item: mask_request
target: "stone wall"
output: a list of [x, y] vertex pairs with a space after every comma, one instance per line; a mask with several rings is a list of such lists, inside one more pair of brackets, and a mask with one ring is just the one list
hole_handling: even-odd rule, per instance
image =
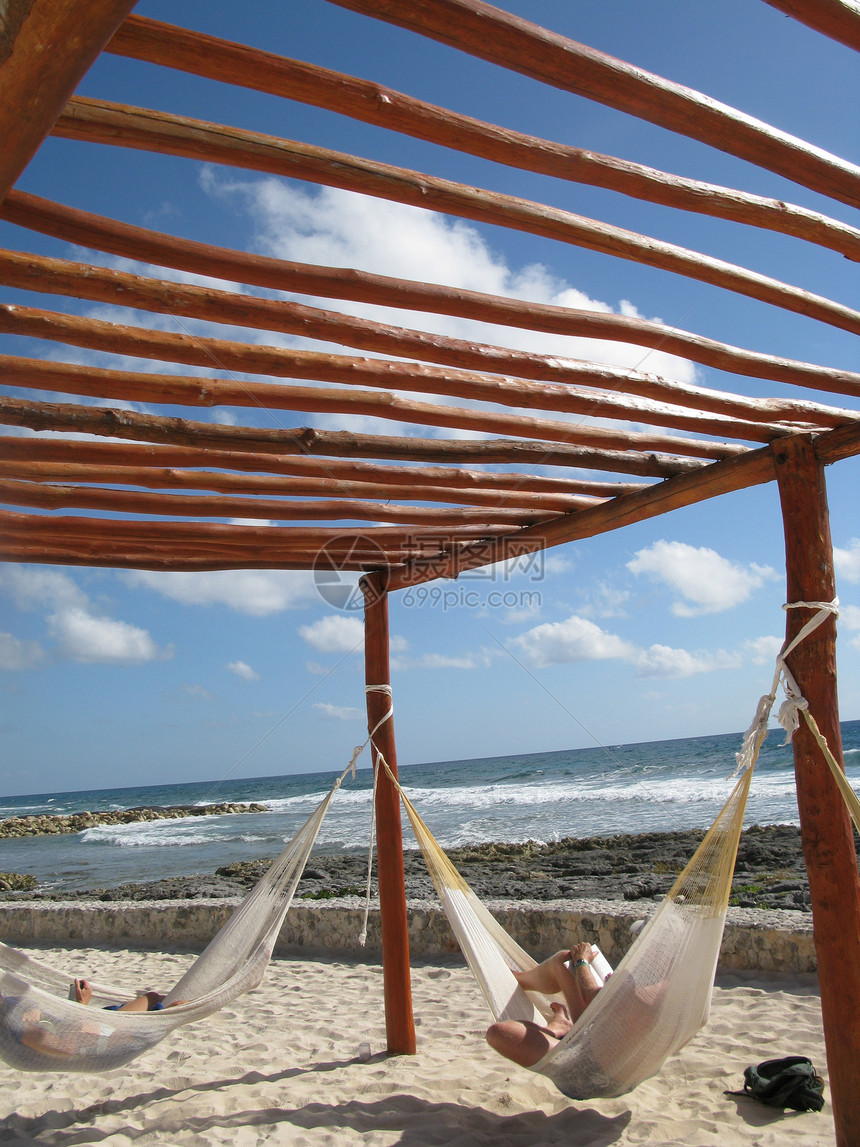
[[[0, 902], [0, 938], [11, 945], [94, 946], [164, 950], [177, 948], [201, 951], [240, 901], [234, 899], [143, 902]], [[612, 964], [617, 964], [633, 940], [637, 924], [657, 908], [656, 904], [586, 901], [565, 901], [512, 903], [488, 901], [487, 906], [522, 948], [539, 957], [569, 946], [577, 937], [597, 944]], [[802, 912], [729, 909], [718, 971], [755, 969], [791, 973], [816, 971], [811, 915]], [[338, 900], [295, 903], [289, 913], [275, 950], [279, 955], [297, 952], [377, 956], [381, 945], [378, 903], [371, 907], [366, 948], [357, 944], [363, 917], [362, 903], [355, 897]], [[409, 902], [409, 931], [411, 955], [418, 959], [457, 954], [458, 948], [443, 913], [436, 903]]]

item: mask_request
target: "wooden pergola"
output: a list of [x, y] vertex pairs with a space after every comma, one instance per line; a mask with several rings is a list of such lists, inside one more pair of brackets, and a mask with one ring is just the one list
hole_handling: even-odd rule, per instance
[[[793, 237], [860, 262], [860, 230], [810, 209], [537, 138], [438, 107], [374, 83], [131, 14], [131, 0], [22, 0], [4, 7], [0, 24], [0, 218], [58, 241], [234, 285], [220, 290], [58, 258], [0, 251], [0, 281], [11, 288], [317, 340], [342, 351], [299, 351], [224, 338], [188, 336], [27, 306], [0, 306], [0, 332], [178, 367], [175, 372], [88, 368], [50, 358], [1, 357], [0, 422], [38, 432], [2, 436], [0, 533], [3, 560], [172, 571], [319, 568], [321, 552], [334, 570], [364, 572], [367, 684], [389, 683], [387, 595], [409, 586], [598, 534], [754, 485], [777, 481], [785, 525], [788, 601], [829, 601], [836, 596], [823, 467], [860, 453], [860, 374], [757, 352], [643, 319], [543, 305], [335, 267], [304, 265], [212, 246], [98, 216], [14, 189], [47, 135], [206, 161], [346, 189], [548, 239], [668, 271], [858, 334], [860, 311], [708, 255], [530, 200], [315, 146], [144, 108], [74, 96], [81, 78], [103, 50], [150, 64], [174, 69], [320, 108], [502, 164]], [[852, 207], [860, 207], [860, 168], [706, 97], [475, 0], [334, 0], [338, 4], [703, 142]], [[860, 885], [850, 819], [811, 735], [801, 726], [794, 747], [804, 853], [809, 873], [833, 1111], [840, 1145], [860, 1143]], [[655, 347], [736, 376], [738, 392], [687, 385], [646, 372], [487, 345], [352, 317], [325, 307], [326, 298], [467, 318], [506, 327]], [[384, 774], [378, 786], [378, 846], [388, 1050], [414, 1053], [399, 802]], [[269, 429], [129, 411], [126, 403], [369, 416], [410, 426], [407, 435], [368, 434], [300, 427]], [[789, 665], [835, 754], [841, 758], [835, 670], [835, 622], [830, 620], [792, 654]], [[860, 11], [852, 0], [767, 0], [775, 7], [855, 49], [860, 48]], [[376, 746], [397, 773], [391, 720], [377, 732]], [[318, 298], [319, 307], [263, 297], [248, 287]], [[388, 711], [385, 694], [368, 692], [369, 729]], [[744, 394], [750, 379], [779, 383], [779, 398]], [[810, 615], [801, 608], [786, 616], [790, 638]], [[41, 402], [15, 396], [17, 388], [70, 399]], [[811, 400], [810, 391], [833, 395], [833, 404]]]

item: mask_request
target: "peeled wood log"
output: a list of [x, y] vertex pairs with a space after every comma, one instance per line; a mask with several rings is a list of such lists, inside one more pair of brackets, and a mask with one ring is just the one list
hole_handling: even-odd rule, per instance
[[0, 14], [0, 188], [0, 202], [23, 172], [81, 80], [118, 27], [134, 6], [135, 0], [88, 0], [84, 19], [78, 0], [20, 0], [16, 3], [3, 4]]
[[[110, 552], [86, 553], [72, 546], [17, 546], [3, 543], [6, 560], [24, 563], [145, 570], [159, 572], [209, 572], [231, 570], [250, 570], [306, 571], [313, 566], [310, 558], [296, 559], [270, 558], [253, 551], [240, 555], [202, 557], [193, 552], [185, 556], [171, 552], [153, 553], [149, 551], [127, 548]], [[344, 560], [339, 568], [359, 572], [365, 571], [366, 563]]]
[[620, 110], [742, 158], [831, 197], [860, 207], [860, 168], [709, 97], [555, 33], [478, 0], [414, 0], [407, 6], [399, 0], [332, 0], [340, 6], [393, 23], [535, 79]]
[[117, 31], [106, 51], [317, 106], [372, 124], [513, 167], [612, 190], [644, 200], [789, 234], [832, 249], [854, 260], [860, 259], [860, 231], [803, 207], [667, 173], [643, 165], [514, 131], [439, 107], [375, 83], [170, 24], [131, 14]]
[[[60, 439], [53, 437], [0, 437], [0, 459], [6, 459], [8, 466], [42, 466], [94, 468], [106, 475], [118, 467], [155, 470], [159, 468], [214, 467], [222, 471], [234, 470], [287, 476], [292, 480], [286, 486], [281, 478], [269, 478], [265, 481], [278, 482], [280, 489], [300, 490], [293, 482], [298, 479], [306, 483], [302, 492], [323, 488], [309, 486], [310, 482], [349, 483], [357, 494], [359, 487], [388, 482], [397, 484], [386, 489], [410, 490], [419, 485], [424, 500], [436, 500], [436, 495], [448, 491], [465, 501], [481, 497], [504, 497], [506, 504], [516, 505], [519, 496], [540, 494], [552, 508], [560, 508], [571, 496], [610, 497], [640, 489], [642, 484], [553, 478], [533, 474], [499, 473], [451, 467], [399, 466], [302, 457], [253, 454], [227, 450]], [[189, 484], [198, 476], [191, 470], [183, 470], [177, 481]], [[213, 481], [223, 481], [232, 476], [223, 473], [210, 475]], [[148, 485], [141, 475], [133, 484]]]
[[860, 314], [849, 307], [719, 259], [550, 206], [298, 142], [140, 108], [74, 97], [51, 131], [55, 136], [158, 152], [305, 180], [537, 235], [689, 277], [860, 334]]
[[265, 518], [280, 521], [316, 521], [338, 519], [346, 521], [393, 522], [401, 524], [428, 524], [454, 528], [460, 524], [484, 526], [503, 524], [515, 527], [549, 520], [558, 515], [558, 511], [524, 510], [496, 506], [491, 509], [458, 508], [449, 510], [415, 506], [351, 500], [286, 501], [281, 499], [172, 494], [125, 491], [96, 487], [10, 480], [0, 476], [0, 501], [10, 504], [50, 509], [78, 508], [138, 514], [201, 517]]
[[[116, 399], [198, 406], [224, 405], [361, 414], [396, 420], [550, 440], [597, 444], [607, 448], [672, 451], [697, 457], [720, 458], [744, 451], [745, 446], [627, 430], [613, 430], [597, 426], [407, 401], [394, 395], [306, 389], [268, 383], [101, 371], [59, 364], [59, 370], [41, 360], [6, 359], [6, 385], [30, 386], [37, 376], [47, 388]], [[375, 359], [357, 359], [160, 332], [9, 305], [0, 307], [0, 331], [45, 338], [104, 351], [241, 372], [321, 378], [327, 381], [389, 383], [399, 388], [446, 391], [455, 387], [460, 396], [490, 402], [492, 394], [517, 394], [525, 405], [528, 395], [527, 385], [488, 376], [481, 380], [469, 372]], [[763, 433], [768, 441], [782, 430], [772, 426], [772, 433], [757, 425], [714, 418], [699, 420], [701, 430], [717, 433], [716, 424], [730, 433], [750, 429], [746, 437], [755, 442]], [[565, 387], [558, 387], [560, 401], [565, 397]], [[594, 403], [593, 415], [602, 410]]]
[[[683, 429], [704, 429], [697, 416], [666, 409], [665, 404], [713, 413], [725, 418], [766, 423], [789, 422], [802, 431], [833, 427], [858, 417], [854, 412], [788, 399], [750, 398], [690, 385], [639, 370], [517, 350], [379, 323], [290, 301], [265, 299], [210, 288], [159, 280], [102, 267], [0, 249], [0, 282], [17, 288], [81, 298], [172, 315], [302, 336], [393, 356], [397, 355], [479, 372], [478, 385], [488, 372], [514, 373], [519, 377], [492, 379], [492, 385], [509, 405], [534, 406], [590, 414], [598, 402], [602, 416], [628, 418]], [[443, 374], [453, 380], [449, 386], [425, 385], [427, 376], [405, 387], [461, 396], [463, 376]], [[759, 441], [785, 432], [772, 426]], [[649, 400], [645, 406], [621, 395], [636, 395]], [[854, 375], [853, 393], [860, 396], [860, 375]], [[527, 385], [522, 378], [553, 386]], [[359, 379], [375, 385], [375, 380], [359, 374]], [[586, 387], [610, 388], [597, 392]]]
[[[566, 515], [552, 523], [522, 530], [516, 535], [516, 544], [524, 554], [567, 542], [597, 535], [726, 493], [773, 480], [775, 476], [772, 456], [769, 447], [747, 453], [744, 457], [718, 462], [698, 472], [672, 478], [640, 492], [619, 497], [572, 515]], [[401, 589], [440, 577], [456, 578], [460, 573], [498, 561], [500, 547], [488, 540], [462, 549], [442, 562], [437, 559], [416, 559], [401, 570], [392, 572], [389, 583], [390, 590]]]
[[686, 357], [720, 370], [840, 393], [860, 381], [857, 373], [797, 361], [746, 350], [648, 320], [621, 315], [585, 311], [483, 294], [478, 292], [375, 275], [353, 269], [319, 267], [218, 248], [114, 221], [14, 190], [0, 206], [0, 218], [67, 241], [122, 256], [202, 275], [284, 291], [365, 302], [403, 309], [445, 314], [545, 333], [622, 341]]
[[0, 509], [0, 521], [10, 536], [26, 537], [37, 530], [45, 538], [63, 536], [89, 538], [97, 541], [109, 538], [120, 540], [208, 543], [230, 545], [262, 545], [273, 551], [280, 549], [322, 547], [332, 551], [362, 549], [412, 548], [426, 546], [433, 548], [453, 547], [463, 538], [473, 538], [511, 531], [509, 526], [492, 524], [485, 527], [466, 524], [461, 527], [441, 529], [434, 526], [414, 526], [407, 529], [393, 526], [372, 526], [349, 528], [311, 526], [289, 527], [201, 522], [197, 523], [110, 519], [79, 516], [31, 515]]
[[601, 450], [562, 443], [541, 443], [513, 440], [453, 440], [356, 434], [342, 431], [322, 431], [307, 427], [274, 429], [228, 426], [117, 409], [108, 409], [71, 404], [37, 403], [0, 395], [0, 423], [56, 432], [83, 433], [135, 440], [164, 442], [178, 445], [280, 455], [334, 456], [356, 458], [383, 458], [402, 461], [461, 462], [473, 464], [516, 464], [541, 467], [558, 466], [603, 470], [660, 478], [695, 470], [708, 464], [696, 459], [683, 459], [661, 454]]
[[[127, 460], [117, 465], [13, 460], [4, 450], [4, 440], [0, 437], [0, 479], [30, 482], [91, 483], [164, 489], [203, 490], [247, 496], [277, 495], [281, 498], [293, 498], [304, 495], [333, 496], [340, 498], [389, 499], [418, 498], [422, 501], [443, 502], [458, 505], [527, 510], [543, 514], [567, 512], [595, 503], [594, 497], [535, 493], [522, 490], [449, 488], [424, 484], [420, 486], [368, 481], [350, 481], [334, 477], [300, 477], [266, 476], [130, 465]], [[294, 503], [278, 502], [279, 506], [287, 511], [286, 517], [293, 517]], [[217, 465], [212, 459], [201, 457], [199, 465]], [[274, 513], [255, 513], [248, 516], [279, 517]], [[401, 506], [405, 514], [409, 508]]]
[[[850, 0], [788, 0], [765, 0], [772, 6], [784, 12], [819, 32], [855, 50], [860, 52], [860, 9]], [[113, 40], [106, 50], [112, 50]], [[119, 31], [126, 27], [125, 23]]]

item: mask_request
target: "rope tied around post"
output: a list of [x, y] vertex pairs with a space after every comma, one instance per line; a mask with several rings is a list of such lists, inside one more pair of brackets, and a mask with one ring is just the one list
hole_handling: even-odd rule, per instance
[[[387, 772], [391, 775], [383, 756], [373, 741], [374, 737], [379, 730], [393, 715], [393, 699], [386, 712], [374, 727], [363, 744], [355, 748], [351, 763], [355, 777], [355, 762], [365, 747], [370, 743], [372, 760], [373, 778], [370, 831], [364, 907], [362, 925], [359, 935], [359, 944], [362, 948], [366, 945], [371, 895], [376, 799], [380, 761], [385, 767]], [[380, 692], [392, 697], [392, 690], [390, 684], [366, 685], [364, 693]]]
[[816, 610], [814, 616], [805, 623], [793, 639], [784, 643], [776, 659], [774, 675], [770, 692], [760, 698], [753, 721], [744, 736], [742, 748], [736, 755], [737, 766], [732, 777], [752, 767], [756, 760], [761, 746], [768, 733], [768, 722], [776, 697], [781, 679], [786, 696], [776, 716], [786, 733], [785, 745], [789, 744], [799, 725], [799, 713], [803, 712], [808, 722], [815, 722], [808, 713], [808, 705], [784, 660], [793, 650], [802, 641], [830, 616], [838, 616], [839, 597], [830, 602], [808, 602], [802, 601], [783, 604], [783, 609], [807, 608]]

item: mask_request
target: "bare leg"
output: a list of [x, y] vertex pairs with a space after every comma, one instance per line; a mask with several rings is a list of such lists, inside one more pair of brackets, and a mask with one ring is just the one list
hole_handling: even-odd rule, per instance
[[553, 1015], [546, 1025], [542, 1026], [532, 1022], [502, 1021], [494, 1024], [487, 1030], [486, 1037], [491, 1047], [502, 1055], [523, 1066], [530, 1067], [537, 1063], [573, 1026], [566, 1008], [555, 1001], [551, 1004]]
[[565, 964], [569, 960], [572, 966], [578, 960], [590, 960], [594, 957], [590, 943], [582, 943], [567, 951], [559, 951], [542, 963], [524, 972], [514, 974], [521, 987], [548, 995], [563, 994], [571, 1019], [576, 1021], [600, 989], [600, 983], [589, 966], [569, 967]]

